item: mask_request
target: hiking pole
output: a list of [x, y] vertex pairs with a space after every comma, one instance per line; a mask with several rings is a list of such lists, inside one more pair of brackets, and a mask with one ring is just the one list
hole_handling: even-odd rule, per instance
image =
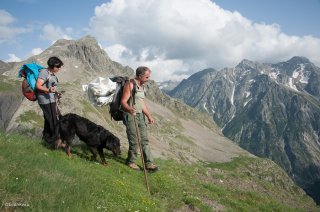
[[138, 130], [138, 126], [136, 121], [136, 117], [134, 114], [134, 120], [136, 131], [136, 132], [138, 139], [138, 143], [141, 155], [142, 164], [143, 164], [144, 173], [147, 189], [147, 190], [151, 196], [150, 190], [147, 174], [146, 170], [146, 166], [144, 158], [142, 146], [140, 140], [141, 142], [140, 134]]
[[[140, 134], [138, 129], [138, 125], [136, 119], [136, 115], [132, 115], [133, 117], [134, 122], [136, 131], [137, 139], [141, 155], [142, 165], [143, 163], [144, 175], [146, 183], [147, 190], [150, 195], [151, 195], [148, 179], [147, 175], [145, 162], [144, 158], [143, 151], [141, 143], [141, 139]], [[131, 108], [133, 105], [133, 99], [131, 89], [130, 87], [130, 96], [132, 100], [131, 103]], [[130, 81], [129, 83], [129, 88], [130, 86]]]

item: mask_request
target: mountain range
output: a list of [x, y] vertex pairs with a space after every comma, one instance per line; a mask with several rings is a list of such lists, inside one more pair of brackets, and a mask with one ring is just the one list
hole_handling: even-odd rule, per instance
[[287, 61], [275, 64], [254, 62], [245, 59], [233, 68], [225, 68], [219, 71], [212, 69], [206, 69], [196, 73], [184, 80], [176, 87], [167, 93], [172, 97], [180, 99], [187, 104], [210, 115], [215, 122], [221, 127], [223, 134], [256, 156], [270, 158], [282, 167], [298, 185], [302, 186], [305, 190], [319, 202], [320, 198], [320, 142], [319, 138], [320, 132], [320, 80], [320, 68], [316, 66], [306, 58], [296, 56]]
[[[255, 158], [254, 154], [258, 156], [270, 158], [276, 162], [302, 187], [312, 194], [308, 188], [316, 184], [319, 177], [319, 144], [316, 139], [319, 134], [318, 124], [319, 104], [319, 85], [316, 79], [320, 70], [305, 58], [297, 57], [283, 64], [260, 64], [246, 60], [242, 61], [236, 68], [224, 69], [220, 71], [209, 69], [199, 72], [184, 80], [174, 89], [170, 93], [175, 99], [162, 92], [155, 81], [150, 80], [147, 86], [147, 104], [155, 119], [156, 124], [148, 127], [149, 137], [153, 154], [157, 158], [163, 159], [176, 160], [182, 164], [198, 162], [208, 163], [213, 162], [227, 162], [239, 157], [248, 157]], [[87, 84], [97, 77], [111, 77], [117, 75], [134, 77], [134, 69], [111, 60], [105, 51], [101, 49], [96, 40], [92, 36], [87, 36], [78, 40], [59, 40], [40, 54], [29, 58], [25, 61], [6, 63], [0, 60], [0, 128], [8, 133], [22, 133], [30, 137], [40, 137], [43, 125], [42, 111], [36, 102], [30, 102], [21, 95], [21, 80], [17, 76], [18, 71], [24, 63], [36, 62], [44, 67], [48, 58], [55, 55], [62, 59], [64, 65], [57, 75], [59, 79], [59, 89], [65, 91], [59, 106], [62, 114], [72, 112], [85, 117], [106, 128], [120, 138], [123, 152], [127, 150], [127, 142], [125, 129], [122, 123], [111, 120], [107, 106], [97, 107], [90, 102], [87, 95], [82, 89], [82, 85]], [[176, 99], [180, 97], [183, 101]], [[302, 174], [304, 170], [306, 177]]]

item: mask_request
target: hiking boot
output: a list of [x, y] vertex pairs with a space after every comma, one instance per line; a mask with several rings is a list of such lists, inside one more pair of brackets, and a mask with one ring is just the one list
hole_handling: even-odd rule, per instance
[[146, 169], [149, 171], [158, 171], [159, 169], [159, 167], [152, 163], [148, 163], [147, 165], [146, 163]]
[[128, 165], [131, 169], [136, 170], [140, 170], [140, 168], [136, 165], [138, 164], [133, 163], [129, 163]]

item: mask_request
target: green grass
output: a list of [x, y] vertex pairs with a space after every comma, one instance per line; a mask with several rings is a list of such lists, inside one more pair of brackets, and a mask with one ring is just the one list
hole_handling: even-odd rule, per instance
[[43, 118], [40, 114], [39, 116], [35, 111], [26, 111], [26, 112], [20, 115], [19, 117], [19, 121], [21, 122], [34, 123], [35, 126], [38, 127], [42, 127], [43, 125]]
[[80, 103], [83, 107], [83, 111], [81, 111], [85, 114], [92, 113], [97, 113], [97, 111], [95, 111], [90, 102], [85, 100], [81, 100], [80, 102], [79, 100], [79, 105]]
[[9, 83], [2, 80], [1, 79], [0, 87], [0, 91], [3, 92], [11, 92], [17, 90], [14, 88], [21, 88], [21, 82], [16, 82], [18, 81], [10, 83]]
[[270, 190], [282, 194], [284, 199], [280, 199], [261, 191], [239, 186], [234, 182], [251, 181], [259, 187], [263, 187], [266, 183], [257, 176], [237, 177], [238, 173], [240, 175], [264, 162], [259, 160], [244, 158], [239, 158], [230, 163], [218, 164], [198, 164], [190, 165], [180, 164], [172, 160], [156, 160], [162, 169], [158, 172], [148, 174], [151, 191], [151, 195], [147, 193], [143, 172], [135, 171], [128, 168], [124, 163], [125, 154], [118, 158], [114, 158], [106, 151], [109, 166], [105, 167], [96, 162], [88, 160], [89, 154], [85, 146], [73, 147], [74, 153], [73, 159], [69, 159], [63, 151], [54, 151], [41, 144], [39, 140], [34, 140], [23, 135], [0, 133], [0, 165], [1, 169], [0, 176], [0, 210], [63, 211], [159, 211], [190, 210], [213, 211], [217, 210], [232, 211], [304, 211], [308, 209], [312, 211], [319, 210], [311, 200], [298, 192], [289, 193], [282, 188], [278, 188], [269, 182]]

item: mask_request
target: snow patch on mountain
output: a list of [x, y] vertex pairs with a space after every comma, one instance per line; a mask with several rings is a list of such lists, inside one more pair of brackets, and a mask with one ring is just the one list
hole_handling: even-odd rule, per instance
[[270, 74], [269, 72], [269, 77], [276, 80], [278, 75], [279, 74], [275, 72], [271, 72]]
[[245, 102], [243, 107], [245, 107], [252, 99], [251, 97], [249, 100]]
[[290, 77], [289, 80], [289, 84], [287, 86], [292, 89], [298, 91], [299, 91], [296, 87], [294, 83], [293, 82], [293, 78]]
[[234, 96], [235, 90], [235, 86], [234, 84], [233, 89], [230, 101], [231, 101], [231, 104], [234, 105]]
[[203, 105], [203, 107], [209, 114], [209, 112], [206, 106], [206, 101]]
[[306, 84], [308, 83], [309, 77], [308, 78], [309, 73], [305, 71], [305, 64], [300, 64], [300, 67], [293, 71], [292, 75], [292, 79], [293, 78], [297, 80], [301, 83]]

